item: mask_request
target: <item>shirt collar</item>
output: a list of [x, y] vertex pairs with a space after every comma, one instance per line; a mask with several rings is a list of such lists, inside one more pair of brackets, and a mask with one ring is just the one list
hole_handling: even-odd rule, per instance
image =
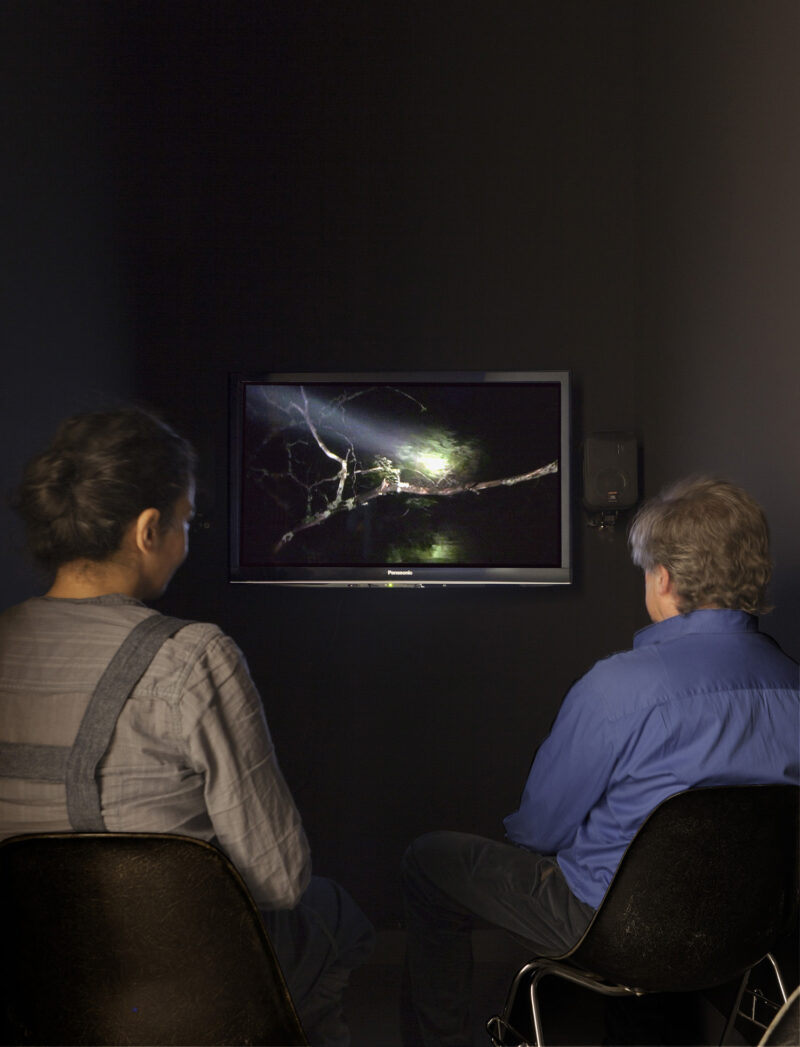
[[119, 593], [112, 593], [94, 597], [78, 598], [44, 596], [30, 598], [34, 600], [40, 600], [49, 603], [69, 604], [120, 605], [147, 606], [134, 597]]
[[688, 635], [717, 633], [758, 632], [758, 621], [756, 617], [744, 611], [727, 609], [701, 609], [682, 615], [677, 615], [650, 625], [638, 631], [634, 637], [634, 648], [664, 642]]

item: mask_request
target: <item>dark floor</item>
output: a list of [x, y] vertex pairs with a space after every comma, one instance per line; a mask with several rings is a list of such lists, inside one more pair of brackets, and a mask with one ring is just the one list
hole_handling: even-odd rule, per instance
[[[353, 1047], [401, 1047], [397, 1019], [404, 944], [402, 932], [381, 933], [373, 959], [353, 974], [345, 1001]], [[597, 994], [551, 977], [540, 984], [540, 995], [544, 1033], [548, 1047], [564, 1045], [602, 1045], [605, 1033], [605, 999]], [[473, 1047], [490, 1047], [490, 1041], [485, 1031], [485, 1020], [501, 1011], [514, 973], [528, 958], [520, 946], [498, 932], [486, 931], [475, 934], [475, 977], [473, 995]], [[697, 1020], [702, 1031], [694, 1043], [694, 1037], [681, 1039], [681, 1043], [699, 1047], [718, 1042], [724, 1021], [718, 1011], [704, 1002], [702, 1014]], [[760, 1030], [745, 1026], [734, 1031], [733, 1043], [741, 1045], [758, 1044]]]
[[[346, 1000], [346, 1007], [352, 1038], [352, 1047], [401, 1047], [397, 1023], [397, 1016], [405, 938], [401, 932], [381, 933], [372, 962], [354, 972]], [[487, 931], [474, 934], [475, 972], [472, 1003], [474, 1047], [489, 1047], [490, 1043], [485, 1027], [486, 1020], [502, 1010], [513, 974], [530, 958], [525, 950], [500, 932]], [[552, 981], [542, 987], [543, 1021], [549, 1047], [571, 1044], [600, 1044], [603, 1030], [603, 1000], [594, 994], [582, 992], [571, 985]]]

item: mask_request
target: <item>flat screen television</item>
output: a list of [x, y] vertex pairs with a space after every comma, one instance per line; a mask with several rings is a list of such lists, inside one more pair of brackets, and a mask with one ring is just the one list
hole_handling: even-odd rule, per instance
[[559, 585], [571, 582], [570, 537], [570, 383], [567, 371], [534, 372], [233, 374], [230, 380], [230, 578], [233, 582], [299, 585], [398, 586], [502, 584], [509, 585]]

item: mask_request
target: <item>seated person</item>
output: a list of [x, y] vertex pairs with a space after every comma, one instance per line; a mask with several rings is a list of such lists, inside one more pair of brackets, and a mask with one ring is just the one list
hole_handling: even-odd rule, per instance
[[[214, 842], [231, 857], [259, 906], [310, 1042], [341, 1045], [350, 1042], [341, 1014], [341, 997], [351, 969], [367, 958], [374, 936], [371, 926], [348, 894], [332, 881], [312, 875], [309, 848], [300, 817], [279, 766], [260, 700], [240, 650], [215, 624], [189, 623], [164, 642], [120, 711], [110, 741], [92, 781], [73, 780], [62, 771], [98, 681], [133, 627], [158, 613], [142, 602], [159, 597], [188, 553], [188, 529], [194, 512], [194, 453], [188, 444], [155, 416], [136, 408], [75, 416], [63, 423], [50, 447], [29, 463], [16, 499], [33, 556], [53, 579], [48, 592], [7, 610], [0, 619], [0, 839], [14, 834], [85, 829], [76, 796], [85, 788], [93, 790], [103, 831], [180, 833]], [[47, 762], [61, 753], [61, 770]]]
[[530, 943], [532, 955], [560, 956], [578, 941], [600, 903], [626, 847], [650, 812], [669, 795], [694, 787], [733, 784], [800, 783], [800, 681], [798, 665], [757, 628], [771, 571], [767, 522], [761, 509], [743, 490], [723, 481], [696, 479], [678, 483], [640, 509], [629, 532], [633, 561], [644, 569], [646, 606], [653, 623], [635, 636], [633, 649], [598, 662], [566, 695], [551, 732], [535, 756], [518, 810], [505, 819], [507, 843], [451, 832], [430, 833], [415, 840], [404, 857], [403, 876], [407, 932], [407, 993], [402, 1014], [405, 1045], [464, 1047], [473, 1044], [467, 1019], [471, 984], [471, 929], [489, 924]]

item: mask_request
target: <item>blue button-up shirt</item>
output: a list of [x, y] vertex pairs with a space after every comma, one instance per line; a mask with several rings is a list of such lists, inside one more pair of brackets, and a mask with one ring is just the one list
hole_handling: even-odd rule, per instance
[[627, 846], [648, 814], [667, 796], [697, 785], [800, 783], [800, 667], [767, 636], [758, 631], [757, 619], [741, 611], [710, 609], [672, 617], [643, 629], [635, 636], [634, 649], [600, 661], [567, 693], [551, 732], [536, 754], [518, 810], [504, 820], [509, 840], [541, 853], [555, 856], [574, 895], [597, 908]]

